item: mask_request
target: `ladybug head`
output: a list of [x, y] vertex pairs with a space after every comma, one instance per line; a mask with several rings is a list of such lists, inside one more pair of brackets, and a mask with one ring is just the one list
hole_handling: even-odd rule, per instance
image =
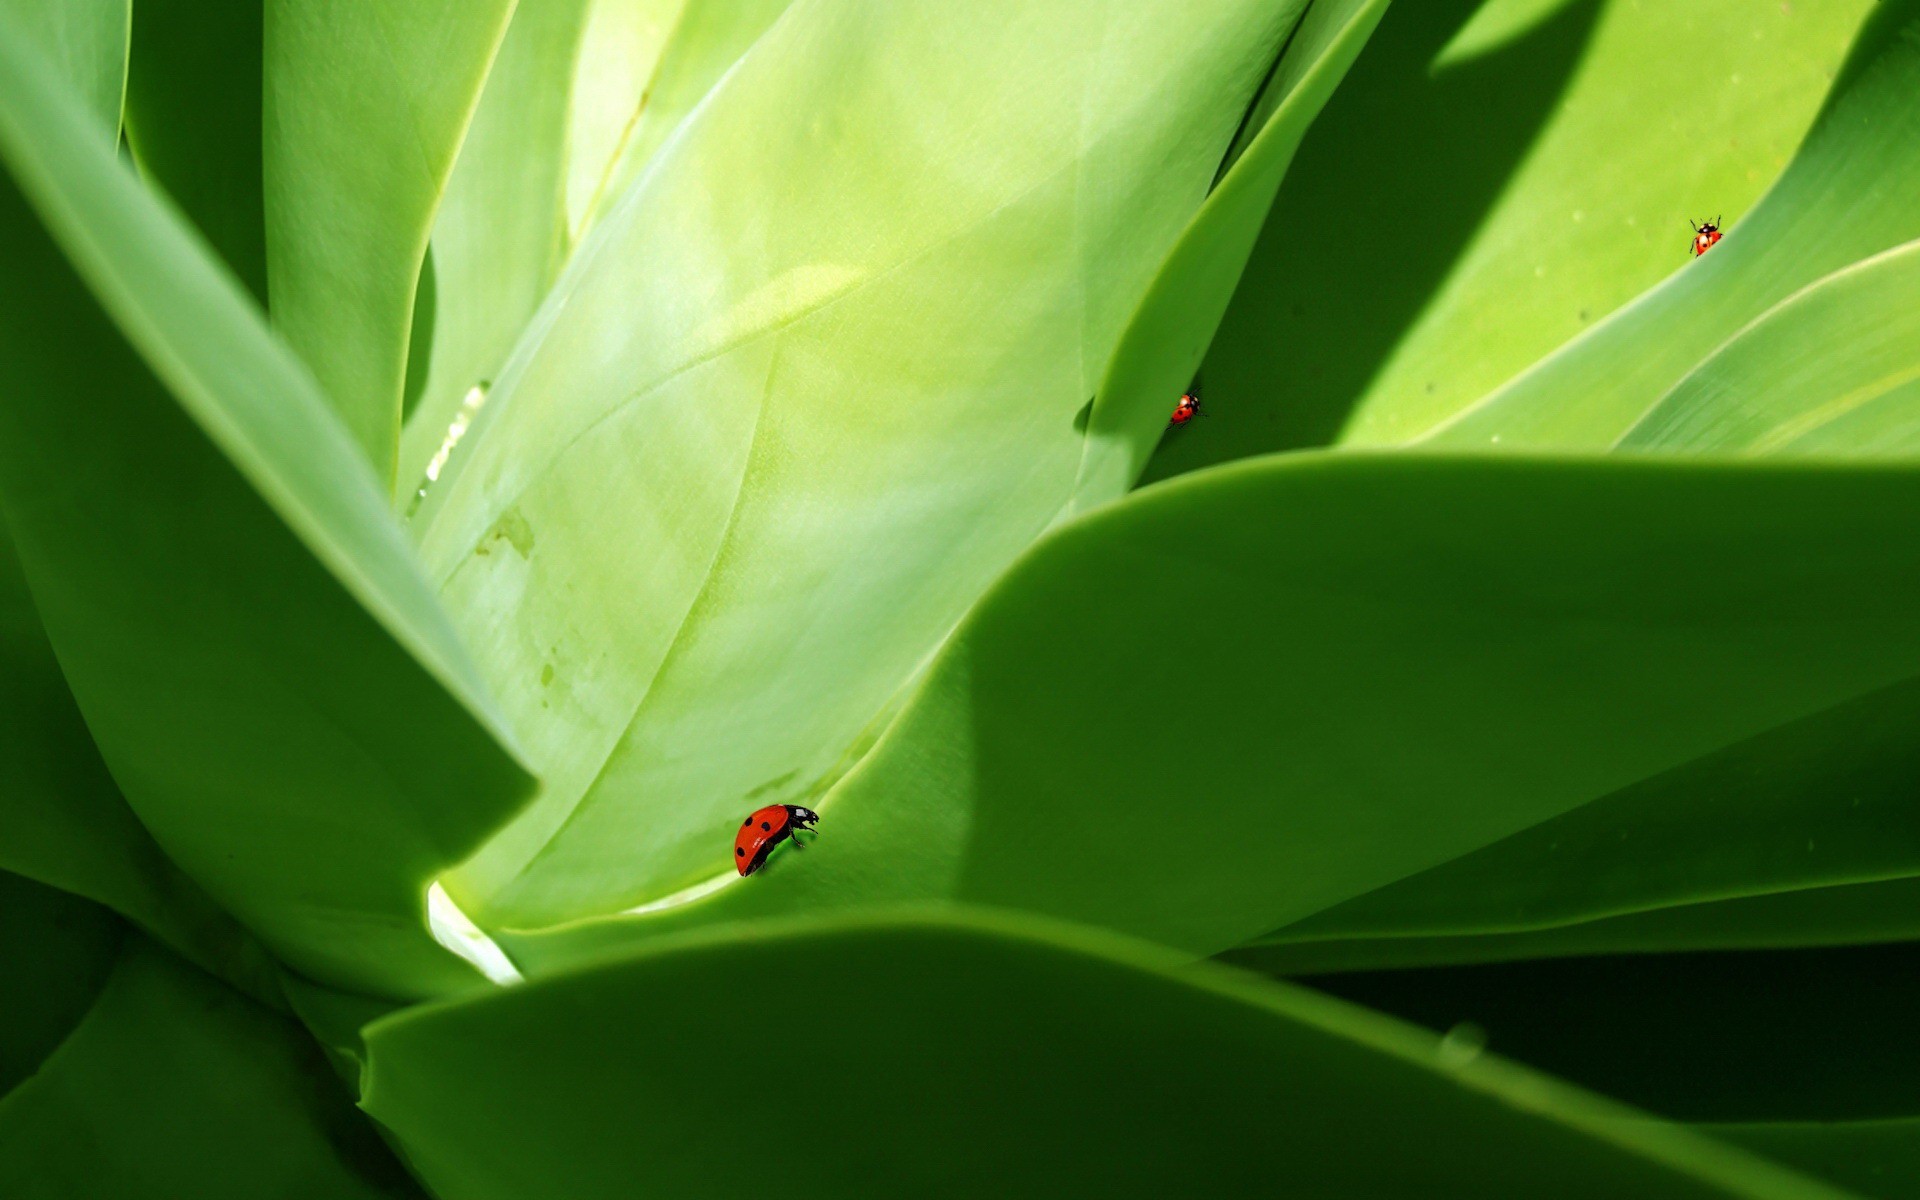
[[801, 806], [787, 805], [792, 823], [798, 827], [810, 828], [817, 824], [819, 816], [815, 811]]

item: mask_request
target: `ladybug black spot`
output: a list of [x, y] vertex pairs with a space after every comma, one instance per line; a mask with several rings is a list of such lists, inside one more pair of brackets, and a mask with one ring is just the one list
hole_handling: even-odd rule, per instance
[[761, 827], [763, 831], [770, 831], [770, 824], [766, 822], [762, 822], [760, 827]]
[[749, 827], [753, 824], [751, 816], [743, 822], [743, 827]]
[[744, 849], [737, 847], [736, 850], [736, 856], [740, 857], [744, 856]]

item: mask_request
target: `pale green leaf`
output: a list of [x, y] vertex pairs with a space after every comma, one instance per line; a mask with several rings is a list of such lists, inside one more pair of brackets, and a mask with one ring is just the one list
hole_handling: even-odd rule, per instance
[[516, 0], [265, 0], [263, 163], [270, 300], [275, 326], [302, 356], [386, 488], [394, 486], [414, 296], [436, 208]]
[[1421, 436], [1423, 447], [1546, 447], [1598, 449], [1611, 445], [1672, 387], [1725, 341], [1781, 300], [1829, 273], [1920, 236], [1920, 142], [1920, 2], [1886, 0], [1870, 18], [1821, 114], [1788, 169], [1760, 202], [1729, 229], [1723, 241], [1652, 290], [1508, 383]]
[[1911, 456], [1920, 446], [1920, 242], [1911, 242], [1827, 276], [1768, 310], [1683, 378], [1618, 440], [1618, 449], [1712, 453]]
[[826, 0], [788, 13], [730, 72], [593, 233], [488, 398], [463, 468], [430, 493], [419, 518], [429, 568], [548, 784], [544, 797], [448, 886], [484, 922], [547, 922], [647, 901], [705, 878], [743, 803], [817, 795], [863, 750], [892, 697], [992, 578], [1061, 511], [1073, 486], [1083, 438], [1077, 421], [1140, 297], [1206, 193], [1241, 115], [1277, 51], [1291, 11], [1260, 0], [1236, 0], [1202, 23], [1177, 2], [963, 8]]

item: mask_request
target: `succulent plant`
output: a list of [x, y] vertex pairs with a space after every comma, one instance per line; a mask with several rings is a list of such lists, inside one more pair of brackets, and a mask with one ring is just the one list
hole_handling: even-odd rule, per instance
[[[1052, 0], [0, 0], [0, 1195], [30, 1197], [1215, 1196], [1920, 1196], [1920, 1111], [1910, 1087], [1920, 841], [1920, 2], [1693, 0]], [[730, 856], [743, 817], [776, 804], [818, 810], [818, 839], [781, 841], [750, 876]], [[1695, 257], [1689, 220], [1725, 229]]]

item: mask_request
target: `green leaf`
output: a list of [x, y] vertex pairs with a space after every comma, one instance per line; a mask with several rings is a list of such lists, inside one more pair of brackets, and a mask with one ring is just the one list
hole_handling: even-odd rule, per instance
[[1132, 486], [1166, 430], [1170, 401], [1187, 387], [1216, 330], [1296, 148], [1387, 10], [1386, 0], [1343, 0], [1311, 5], [1291, 40], [1250, 119], [1259, 130], [1208, 197], [1167, 259], [1124, 333], [1091, 411], [1075, 505], [1097, 504]]
[[19, 1200], [67, 1200], [72, 1197], [111, 1197], [115, 1200], [363, 1200], [420, 1196], [371, 1126], [360, 1117], [299, 1028], [137, 938], [132, 939], [91, 1011], [34, 1076], [0, 1102], [0, 1192]]
[[1829, 275], [1776, 305], [1723, 345], [1672, 388], [1616, 444], [1624, 450], [1672, 450], [1698, 453], [1911, 455], [1920, 442], [1920, 242], [1912, 242]]
[[714, 1196], [982, 1195], [1215, 1196], [1836, 1196], [1836, 1192], [1674, 1127], [1644, 1120], [1569, 1087], [1319, 995], [1209, 968], [1182, 968], [1172, 952], [1069, 928], [960, 915], [736, 927], [653, 947], [638, 957], [453, 1004], [418, 1007], [372, 1025], [366, 1109], [393, 1131], [430, 1187], [473, 1200], [628, 1197], [640, 1180], [663, 1194]]
[[427, 883], [521, 804], [530, 781], [507, 749], [450, 625], [427, 589], [381, 491], [298, 362], [267, 334], [254, 307], [177, 220], [130, 176], [0, 21], [0, 221], [11, 286], [0, 290], [0, 497], [41, 617], [93, 735], [130, 804], [172, 858], [285, 959], [314, 978], [352, 990], [409, 996], [437, 993], [476, 977], [426, 932]]
[[90, 899], [118, 911], [187, 957], [257, 995], [270, 989], [262, 952], [241, 929], [163, 854], [125, 802], [101, 760], [40, 625], [4, 523], [0, 521], [0, 763], [0, 868]]
[[[1920, 877], [1920, 835], [1913, 829], [1912, 781], [1920, 770], [1920, 682], [1908, 681], [1783, 725], [1598, 799], [1528, 830], [1268, 934], [1262, 962], [1286, 970], [1514, 957], [1526, 954], [1693, 948], [1714, 945], [1774, 945], [1920, 935], [1920, 924], [1904, 904], [1871, 903], [1854, 885]], [[1820, 893], [1795, 900], [1784, 894], [1814, 888]]]
[[1826, 106], [1791, 165], [1769, 193], [1710, 251], [1555, 354], [1422, 436], [1423, 446], [1603, 448], [1614, 442], [1714, 349], [1780, 301], [1826, 274], [1920, 236], [1920, 208], [1909, 201], [1920, 188], [1920, 1], [1886, 0], [1865, 27]]
[[1149, 481], [1250, 454], [1315, 445], [1400, 441], [1466, 406], [1687, 263], [1688, 219], [1721, 215], [1736, 223], [1785, 165], [1813, 118], [1870, 0], [1783, 5], [1736, 0], [1642, 3], [1631, 0], [1431, 0], [1394, 6], [1303, 144], [1203, 365], [1204, 420], [1166, 438], [1145, 475]]
[[953, 636], [905, 712], [865, 763], [826, 799], [817, 847], [772, 861], [763, 873], [665, 911], [502, 939], [527, 969], [539, 970], [680, 924], [897, 899], [946, 898], [1055, 913], [1209, 954], [1443, 862], [1765, 732], [1920, 673], [1920, 567], [1907, 550], [1920, 507], [1920, 472], [1646, 461], [1340, 454], [1274, 457], [1149, 490], [1059, 530], [1003, 579]]
[[494, 387], [463, 469], [430, 493], [419, 518], [428, 565], [548, 784], [541, 800], [448, 886], [482, 920], [518, 924], [553, 921], [650, 900], [707, 877], [743, 806], [819, 794], [867, 746], [891, 699], [971, 602], [1068, 501], [1084, 441], [1077, 420], [1140, 296], [1198, 206], [1289, 20], [1266, 0], [1234, 0], [1200, 23], [1176, 0], [1090, 6], [878, 6], [833, 0], [794, 10], [752, 48], [602, 222]]
[[[1805, 887], [1720, 900], [1668, 905], [1572, 923], [1498, 932], [1464, 929], [1400, 935], [1366, 932], [1351, 937], [1320, 926], [1314, 917], [1227, 953], [1231, 962], [1277, 976], [1317, 975], [1330, 972], [1634, 952], [1805, 947], [1913, 940], [1920, 935], [1920, 879], [1904, 877], [1878, 881]], [[1344, 904], [1329, 912], [1346, 917]]]
[[1920, 1195], [1920, 1117], [1877, 1121], [1845, 1122], [1789, 1122], [1703, 1126], [1702, 1131], [1846, 1186], [1863, 1196], [1892, 1200], [1912, 1200]]
[[436, 208], [516, 0], [266, 0], [263, 141], [264, 187], [271, 307], [276, 326], [313, 369], [331, 402], [389, 490], [394, 483], [414, 295]]
[[124, 927], [105, 909], [80, 898], [0, 870], [0, 967], [0, 1093], [1, 1097], [34, 1072], [87, 1012], [118, 958]]
[[403, 1007], [390, 1001], [330, 989], [285, 971], [279, 977], [281, 994], [327, 1056], [336, 1074], [358, 1095], [366, 1060], [366, 1051], [361, 1032], [364, 1026]]
[[[671, 8], [671, 25], [645, 78], [627, 81], [642, 84], [634, 103], [629, 105], [611, 156], [587, 156], [579, 163], [583, 179], [592, 179], [592, 190], [584, 194], [584, 203], [570, 203], [577, 236], [583, 236], [635, 183], [667, 139], [722, 78], [791, 5], [792, 0], [656, 0], [637, 6], [630, 0], [599, 0], [595, 17], [618, 14], [629, 22], [642, 13], [650, 17], [665, 17]], [[595, 34], [608, 22], [601, 20], [594, 29]]]
[[54, 74], [72, 89], [93, 120], [96, 134], [103, 126], [109, 142], [118, 141], [127, 73], [131, 0], [0, 0], [0, 13], [11, 17], [24, 42]]
[[408, 501], [446, 465], [440, 453], [463, 406], [475, 408], [564, 263], [569, 246], [565, 195], [573, 77], [583, 29], [592, 0], [524, 0], [517, 7], [454, 167], [433, 225], [431, 267], [435, 296], [431, 343], [411, 342], [414, 365], [424, 360], [424, 390], [402, 434], [398, 478], [406, 487]]
[[268, 295], [262, 180], [262, 81], [263, 6], [260, 0], [140, 0], [134, 24], [127, 85], [126, 134], [144, 177], [167, 191], [263, 305]]

